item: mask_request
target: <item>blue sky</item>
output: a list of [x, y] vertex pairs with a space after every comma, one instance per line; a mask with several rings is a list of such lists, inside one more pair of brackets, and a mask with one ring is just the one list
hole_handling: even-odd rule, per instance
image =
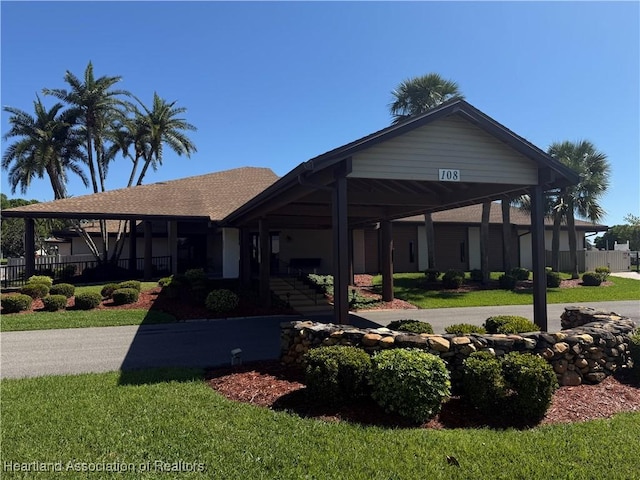
[[[305, 160], [390, 125], [388, 107], [394, 87], [408, 77], [434, 72], [456, 81], [470, 103], [544, 150], [554, 141], [588, 139], [609, 156], [613, 171], [611, 189], [602, 202], [608, 213], [602, 224], [620, 224], [627, 213], [640, 214], [640, 147], [640, 3], [636, 2], [449, 2], [257, 3], [179, 2], [1, 2], [1, 103], [32, 112], [34, 96], [44, 88], [63, 88], [66, 69], [80, 77], [91, 59], [96, 76], [121, 75], [121, 85], [149, 104], [154, 92], [189, 109], [184, 117], [199, 128], [191, 136], [199, 151], [188, 160], [166, 150], [162, 169], [147, 174], [145, 184], [243, 166], [267, 166], [281, 176]], [[111, 168], [107, 184], [108, 189], [123, 187], [129, 172], [128, 160], [119, 159]], [[21, 197], [52, 200], [50, 184], [39, 180]], [[75, 180], [69, 186], [73, 196], [90, 192]], [[12, 196], [3, 171], [2, 192]], [[2, 134], [7, 131], [7, 114], [2, 113]], [[43, 97], [49, 106], [55, 102], [52, 97]]]

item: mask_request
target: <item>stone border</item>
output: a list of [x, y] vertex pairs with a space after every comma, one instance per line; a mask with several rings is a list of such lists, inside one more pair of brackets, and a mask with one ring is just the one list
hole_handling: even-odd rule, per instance
[[380, 350], [392, 348], [419, 348], [442, 358], [449, 368], [454, 385], [461, 381], [463, 362], [474, 351], [487, 351], [498, 357], [513, 351], [527, 352], [539, 355], [550, 363], [556, 373], [560, 385], [573, 386], [585, 383], [599, 383], [619, 369], [629, 367], [629, 336], [636, 327], [632, 320], [615, 314], [584, 307], [567, 307], [561, 318], [563, 330], [555, 333], [533, 332], [514, 335], [496, 334], [473, 334], [458, 336], [451, 334], [416, 334], [394, 331], [383, 327], [375, 329], [358, 329], [348, 325], [325, 324], [308, 321], [281, 322], [281, 361], [286, 364], [301, 364], [305, 353], [318, 346], [339, 345], [349, 345], [359, 347], [372, 354]]

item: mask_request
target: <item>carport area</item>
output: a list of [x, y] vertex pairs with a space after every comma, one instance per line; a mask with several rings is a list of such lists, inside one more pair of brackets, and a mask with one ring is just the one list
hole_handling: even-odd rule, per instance
[[[510, 200], [525, 194], [530, 195], [532, 208], [531, 219], [534, 286], [534, 321], [543, 330], [547, 330], [546, 284], [544, 242], [544, 199], [546, 191], [578, 183], [577, 175], [541, 150], [463, 100], [453, 100], [405, 122], [382, 130], [304, 162], [223, 220], [222, 226], [240, 228], [240, 278], [247, 283], [251, 277], [250, 254], [250, 231], [258, 229], [261, 252], [268, 252], [271, 232], [286, 228], [331, 230], [334, 283], [334, 310], [336, 323], [348, 323], [348, 289], [353, 256], [351, 235], [354, 229], [374, 227], [381, 228], [381, 267], [383, 279], [383, 301], [393, 299], [393, 265], [392, 220], [420, 214], [496, 200]], [[270, 262], [265, 254], [260, 260], [260, 291], [265, 302], [269, 297]]]

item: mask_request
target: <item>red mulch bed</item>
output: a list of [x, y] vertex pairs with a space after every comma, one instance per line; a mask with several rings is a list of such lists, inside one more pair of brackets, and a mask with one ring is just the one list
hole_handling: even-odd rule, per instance
[[[397, 415], [386, 413], [371, 400], [362, 400], [341, 406], [320, 405], [306, 397], [303, 372], [299, 369], [285, 366], [276, 361], [268, 361], [233, 367], [225, 367], [209, 370], [206, 377], [209, 385], [228, 399], [278, 410], [286, 410], [304, 417], [330, 421], [344, 421], [368, 425], [413, 428], [418, 426]], [[611, 417], [618, 412], [640, 411], [640, 388], [621, 376], [619, 378], [609, 377], [599, 384], [560, 388], [554, 395], [551, 406], [539, 425], [578, 422]], [[487, 418], [475, 410], [460, 397], [452, 397], [443, 407], [440, 413], [419, 427], [435, 429], [491, 427], [495, 428], [524, 427], [531, 426], [519, 424], [511, 418]]]

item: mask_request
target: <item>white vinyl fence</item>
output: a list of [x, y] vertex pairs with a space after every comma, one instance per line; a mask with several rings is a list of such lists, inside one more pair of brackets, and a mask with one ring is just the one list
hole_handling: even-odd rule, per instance
[[[627, 251], [616, 251], [610, 250], [606, 251], [592, 250], [577, 251], [578, 263], [579, 272], [594, 271], [596, 267], [604, 266], [608, 267], [613, 272], [625, 272], [631, 270], [631, 252]], [[569, 251], [559, 251], [560, 271], [569, 271], [571, 267]], [[546, 265], [551, 265], [552, 251], [546, 251]]]

